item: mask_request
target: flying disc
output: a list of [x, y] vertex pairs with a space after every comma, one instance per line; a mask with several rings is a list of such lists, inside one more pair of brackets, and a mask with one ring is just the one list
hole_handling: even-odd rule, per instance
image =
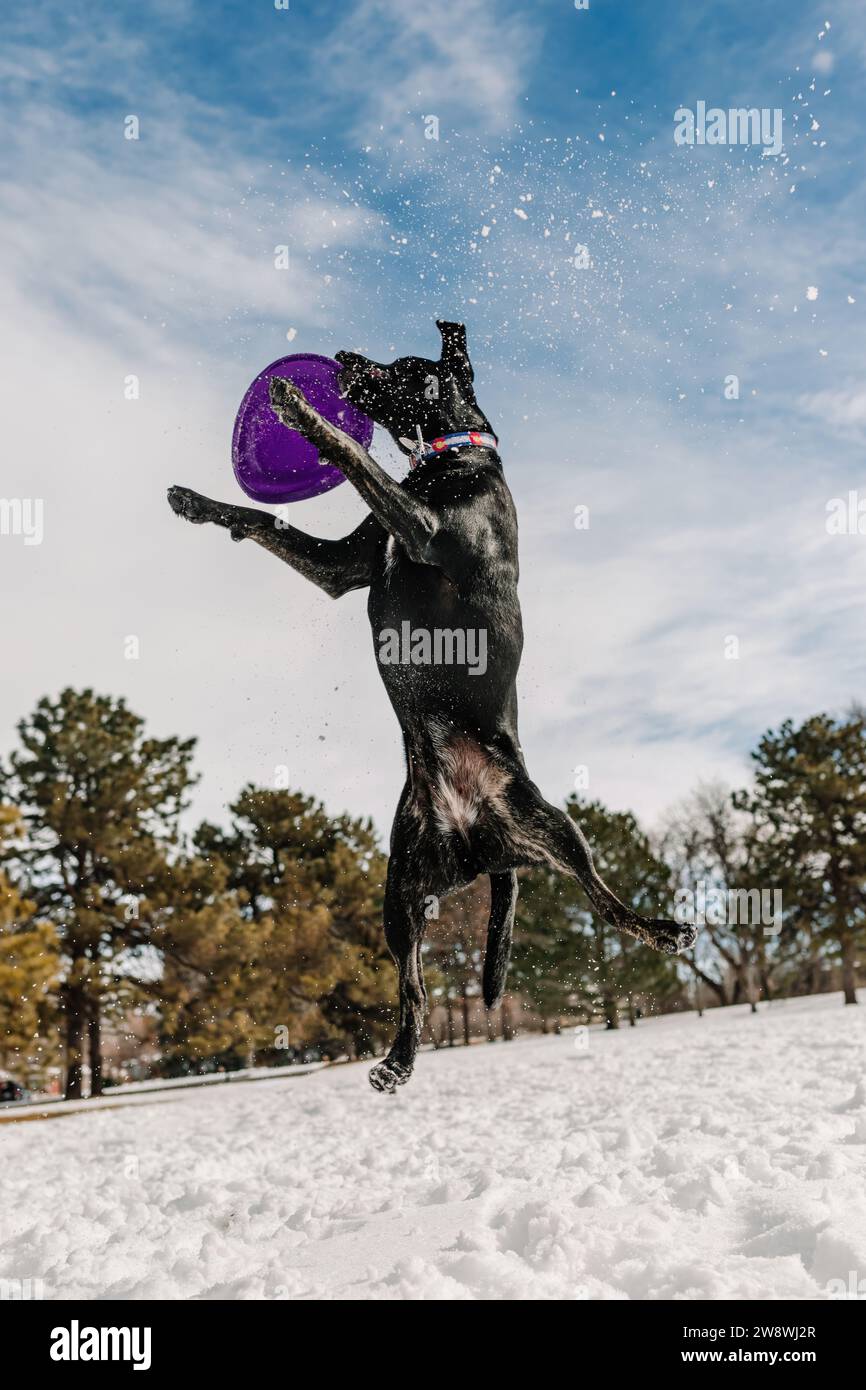
[[237, 414], [233, 432], [232, 459], [235, 476], [243, 491], [254, 500], [270, 504], [298, 501], [325, 493], [345, 481], [344, 475], [336, 466], [320, 458], [317, 448], [296, 431], [282, 424], [271, 408], [269, 400], [269, 381], [276, 376], [288, 378], [300, 387], [307, 399], [323, 417], [367, 448], [371, 442], [374, 428], [373, 421], [341, 396], [338, 387], [339, 363], [323, 356], [311, 354], [293, 354], [273, 362], [258, 375], [247, 390]]

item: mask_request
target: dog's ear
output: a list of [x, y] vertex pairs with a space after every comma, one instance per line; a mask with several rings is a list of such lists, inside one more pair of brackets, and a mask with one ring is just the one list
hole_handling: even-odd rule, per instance
[[466, 328], [464, 323], [436, 320], [442, 339], [441, 363], [469, 385], [473, 382], [474, 374], [467, 348]]

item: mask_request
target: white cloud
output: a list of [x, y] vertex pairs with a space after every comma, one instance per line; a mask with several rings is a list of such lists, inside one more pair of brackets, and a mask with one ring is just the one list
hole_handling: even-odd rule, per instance
[[540, 34], [523, 6], [522, 13], [503, 0], [439, 0], [434, 4], [412, 4], [402, 0], [358, 0], [329, 38], [319, 61], [330, 82], [345, 85], [358, 97], [359, 113], [356, 123], [358, 134], [408, 134], [411, 119], [422, 114], [439, 114], [446, 131], [474, 129], [497, 130], [506, 127], [516, 114], [519, 97], [539, 47]]
[[[288, 764], [293, 784], [325, 797], [334, 810], [375, 811], [384, 827], [402, 782], [399, 735], [378, 677], [363, 611], [365, 595], [350, 595], [338, 605], [249, 541], [239, 546], [217, 528], [189, 526], [171, 514], [164, 496], [167, 485], [179, 481], [215, 496], [242, 502], [231, 472], [229, 440], [243, 379], [226, 389], [226, 380], [186, 367], [179, 373], [155, 363], [145, 378], [140, 401], [123, 400], [124, 355], [115, 347], [83, 342], [73, 327], [18, 300], [7, 300], [10, 332], [3, 335], [0, 371], [9, 405], [4, 415], [4, 495], [45, 499], [45, 537], [41, 546], [25, 547], [18, 536], [0, 536], [0, 590], [17, 596], [4, 613], [4, 637], [11, 654], [0, 690], [0, 749], [14, 744], [14, 724], [40, 697], [70, 684], [123, 695], [156, 732], [199, 736], [198, 767], [204, 774], [196, 809], [215, 817], [248, 779], [272, 784], [276, 764]], [[365, 508], [346, 484], [326, 497], [293, 508], [294, 523], [318, 534], [337, 536], [354, 528]], [[128, 634], [140, 638], [141, 660], [125, 660], [123, 643]]]
[[[722, 420], [700, 432], [661, 403], [614, 412], [601, 395], [581, 394], [580, 428], [570, 425], [568, 405], [552, 405], [546, 420], [534, 421], [506, 439], [506, 471], [517, 500], [521, 526], [521, 588], [527, 642], [519, 681], [522, 739], [531, 773], [552, 800], [571, 790], [575, 764], [589, 765], [592, 792], [618, 806], [630, 806], [651, 820], [700, 775], [742, 784], [749, 774], [747, 753], [763, 730], [785, 718], [845, 706], [862, 685], [862, 598], [864, 555], [858, 537], [830, 537], [825, 530], [827, 486], [805, 442], [793, 451], [780, 422], [739, 433], [735, 451], [728, 447], [729, 428]], [[575, 504], [590, 506], [590, 529], [574, 530]], [[739, 639], [738, 659], [725, 656], [728, 636]], [[545, 383], [530, 378], [528, 394], [543, 398]]]
[[804, 412], [834, 429], [844, 433], [860, 433], [866, 426], [866, 385], [859, 383], [845, 387], [829, 388], [815, 393], [804, 393], [797, 403]]
[[[274, 193], [267, 169], [254, 167], [222, 146], [213, 151], [163, 128], [155, 146], [145, 118], [140, 141], [124, 140], [118, 120], [114, 144], [100, 158], [90, 146], [90, 130], [75, 131], [76, 120], [63, 112], [41, 111], [32, 122], [20, 125], [7, 155], [13, 166], [3, 189], [6, 211], [0, 226], [6, 274], [15, 284], [28, 286], [32, 300], [52, 305], [87, 332], [125, 337], [133, 351], [161, 351], [162, 340], [195, 333], [223, 331], [227, 351], [238, 320], [315, 323], [320, 330], [341, 321], [353, 286], [340, 283], [340, 253], [348, 247], [378, 245], [386, 218], [344, 198], [326, 178], [286, 171]], [[285, 273], [274, 268], [274, 247], [288, 244], [291, 268]], [[63, 128], [69, 145], [60, 161], [52, 149], [53, 132]], [[323, 277], [323, 261], [337, 284], [331, 289]], [[47, 182], [43, 173], [50, 158], [53, 176]]]

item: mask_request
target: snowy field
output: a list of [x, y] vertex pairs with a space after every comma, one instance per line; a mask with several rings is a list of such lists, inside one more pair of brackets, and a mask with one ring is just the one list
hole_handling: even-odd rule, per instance
[[42, 1278], [45, 1298], [604, 1299], [827, 1298], [829, 1280], [866, 1280], [866, 1007], [843, 1009], [839, 995], [765, 1005], [756, 1019], [740, 1008], [645, 1022], [617, 1033], [529, 1039], [421, 1055], [413, 1082], [393, 1098], [373, 1093], [363, 1065], [335, 1067], [303, 1077], [156, 1095], [151, 1103], [0, 1126], [0, 1278]]

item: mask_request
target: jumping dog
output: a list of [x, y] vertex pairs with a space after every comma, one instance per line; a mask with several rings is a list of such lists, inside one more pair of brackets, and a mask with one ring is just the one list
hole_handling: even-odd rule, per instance
[[335, 598], [366, 587], [374, 645], [385, 631], [485, 632], [486, 669], [448, 662], [380, 661], [381, 675], [403, 734], [407, 777], [393, 823], [384, 906], [384, 931], [399, 974], [399, 1020], [396, 1038], [386, 1058], [371, 1069], [370, 1081], [377, 1090], [391, 1092], [411, 1076], [427, 1004], [421, 957], [426, 905], [486, 872], [490, 877], [491, 905], [483, 974], [483, 997], [489, 1010], [499, 1003], [505, 986], [517, 892], [517, 867], [542, 865], [576, 877], [603, 920], [658, 951], [675, 954], [694, 943], [694, 927], [644, 918], [622, 903], [596, 871], [586, 839], [568, 814], [547, 802], [528, 774], [518, 736], [516, 681], [523, 641], [518, 594], [517, 518], [491, 425], [477, 404], [464, 324], [439, 321], [442, 349], [439, 361], [407, 356], [384, 366], [354, 352], [338, 352], [340, 390], [346, 399], [387, 429], [413, 465], [402, 483], [388, 475], [363, 447], [320, 416], [291, 381], [275, 377], [270, 384], [270, 405], [285, 427], [298, 431], [343, 472], [371, 510], [358, 527], [342, 540], [319, 540], [254, 509], [216, 502], [183, 487], [171, 487], [167, 497], [176, 514], [194, 523], [210, 522], [228, 529], [234, 541], [251, 538]]

